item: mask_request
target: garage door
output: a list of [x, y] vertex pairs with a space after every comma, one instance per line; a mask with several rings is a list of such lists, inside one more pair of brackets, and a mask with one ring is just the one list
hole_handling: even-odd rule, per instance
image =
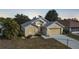
[[50, 28], [48, 31], [49, 35], [57, 35], [61, 34], [61, 29], [59, 28]]

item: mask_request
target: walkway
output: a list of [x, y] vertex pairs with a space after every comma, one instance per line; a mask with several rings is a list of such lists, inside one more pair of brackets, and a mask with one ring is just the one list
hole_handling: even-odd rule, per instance
[[79, 49], [79, 41], [76, 40], [67, 36], [63, 35], [55, 35], [51, 37], [48, 37], [42, 36], [46, 39], [51, 38], [54, 38], [58, 41], [64, 44], [73, 49]]

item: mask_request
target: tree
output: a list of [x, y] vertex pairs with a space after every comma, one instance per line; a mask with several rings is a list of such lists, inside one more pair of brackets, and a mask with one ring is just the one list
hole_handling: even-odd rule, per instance
[[19, 25], [25, 22], [30, 20], [28, 16], [22, 14], [19, 14], [15, 15], [15, 19], [14, 17], [15, 20]]
[[63, 29], [63, 34], [69, 34], [71, 32], [66, 28]]
[[0, 17], [0, 22], [3, 22], [5, 19], [6, 18]]
[[45, 17], [45, 19], [49, 20], [50, 21], [54, 21], [58, 20], [58, 12], [57, 14], [56, 10], [49, 10]]
[[10, 18], [6, 18], [4, 22], [4, 26], [5, 28], [4, 33], [3, 33], [6, 38], [9, 39], [13, 39], [17, 38], [18, 35], [20, 30], [20, 26], [18, 25], [16, 21]]
[[71, 20], [78, 21], [78, 19], [76, 18], [71, 18], [73, 19]]

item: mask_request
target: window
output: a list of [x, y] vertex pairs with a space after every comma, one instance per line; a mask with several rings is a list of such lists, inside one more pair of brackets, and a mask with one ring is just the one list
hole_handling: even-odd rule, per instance
[[38, 27], [42, 26], [43, 22], [39, 20], [40, 21], [36, 21], [36, 26], [40, 26]]

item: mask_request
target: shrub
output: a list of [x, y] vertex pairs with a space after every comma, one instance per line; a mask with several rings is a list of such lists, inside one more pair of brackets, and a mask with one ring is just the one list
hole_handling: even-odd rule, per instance
[[19, 37], [24, 36], [24, 32], [20, 30], [18, 35]]
[[35, 36], [41, 36], [41, 34], [40, 33], [36, 33]]
[[63, 33], [64, 34], [69, 34], [70, 32], [68, 29], [64, 28]]
[[32, 37], [32, 35], [28, 35], [26, 38], [28, 39]]

